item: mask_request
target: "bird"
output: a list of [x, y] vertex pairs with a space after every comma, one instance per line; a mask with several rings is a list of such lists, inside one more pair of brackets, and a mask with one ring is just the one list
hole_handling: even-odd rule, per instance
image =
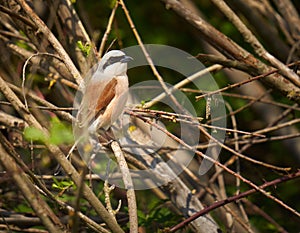
[[[65, 158], [69, 158], [69, 157], [77, 145], [79, 150], [83, 151], [83, 154], [87, 154], [91, 156], [93, 149], [89, 146], [95, 143], [94, 137], [99, 129], [107, 131], [123, 112], [127, 100], [128, 90], [127, 63], [134, 59], [120, 50], [111, 50], [102, 57], [99, 63], [92, 68], [88, 76], [86, 81], [81, 84], [79, 89], [81, 93], [81, 98], [75, 97], [74, 108], [78, 105], [77, 101], [80, 101], [78, 111], [74, 122], [73, 123], [73, 132], [76, 140]], [[62, 172], [59, 164], [55, 170], [54, 175], [58, 175]], [[99, 145], [97, 141], [95, 145]]]
[[127, 63], [133, 59], [120, 50], [111, 50], [104, 55], [97, 66], [96, 71], [92, 73], [91, 77], [84, 86], [82, 98], [76, 118], [77, 127], [82, 128], [87, 128], [89, 133], [95, 133], [98, 129], [107, 130], [118, 118], [124, 110], [127, 98], [128, 86]]

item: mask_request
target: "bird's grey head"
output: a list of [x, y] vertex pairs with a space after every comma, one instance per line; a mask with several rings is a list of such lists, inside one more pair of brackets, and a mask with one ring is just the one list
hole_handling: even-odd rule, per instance
[[100, 62], [99, 68], [101, 72], [105, 74], [114, 76], [125, 75], [127, 70], [127, 63], [133, 59], [125, 54], [125, 53], [119, 50], [111, 50], [103, 56]]

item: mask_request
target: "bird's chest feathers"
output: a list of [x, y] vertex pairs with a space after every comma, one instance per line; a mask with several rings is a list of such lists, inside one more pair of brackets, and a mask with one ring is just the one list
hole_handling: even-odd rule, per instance
[[127, 92], [128, 88], [128, 80], [127, 76], [120, 76], [116, 78], [117, 82], [115, 89], [115, 91], [117, 95], [121, 95], [125, 92]]
[[119, 76], [111, 79], [110, 81], [102, 80], [97, 81], [90, 83], [89, 88], [87, 88], [87, 91], [86, 96], [90, 96], [91, 102], [96, 104], [89, 107], [93, 109], [97, 112], [105, 109], [114, 98], [117, 98], [128, 90], [128, 81], [127, 76]]

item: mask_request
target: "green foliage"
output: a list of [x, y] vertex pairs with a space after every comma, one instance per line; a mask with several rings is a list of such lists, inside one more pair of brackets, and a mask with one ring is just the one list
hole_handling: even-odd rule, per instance
[[77, 41], [77, 46], [86, 57], [90, 54], [91, 49], [91, 45], [88, 43], [83, 44], [82, 41]]
[[[23, 48], [29, 51], [33, 51], [31, 47], [30, 47], [26, 41], [22, 40], [17, 40], [15, 43], [18, 47]], [[25, 37], [26, 37], [26, 34], [22, 31], [20, 31], [20, 34]]]
[[73, 142], [74, 140], [72, 130], [70, 126], [62, 122], [57, 118], [52, 118], [51, 120], [51, 124], [49, 141], [51, 144], [55, 144], [57, 145], [67, 143], [65, 144], [69, 144]]
[[[71, 180], [58, 180], [54, 177], [53, 176], [53, 181], [54, 183], [52, 184], [52, 188], [57, 189], [60, 191], [61, 195], [62, 195], [64, 191], [71, 188], [75, 189], [76, 187], [73, 181]], [[69, 199], [68, 197], [67, 199]]]
[[[150, 199], [147, 199], [148, 202], [146, 207], [147, 209], [148, 210], [144, 210], [138, 209], [137, 213], [138, 217], [138, 222], [139, 226], [142, 226], [146, 228], [147, 232], [160, 232], [160, 229], [162, 229], [175, 225], [180, 220], [180, 216], [173, 212], [168, 208], [165, 205], [167, 201], [165, 200], [161, 200], [154, 198]], [[125, 209], [127, 210], [126, 206]]]
[[27, 204], [23, 202], [23, 203], [18, 204], [14, 209], [14, 210], [18, 212], [29, 213], [33, 213], [33, 211], [31, 207]]
[[38, 129], [34, 127], [27, 127], [26, 129], [25, 127], [24, 134], [24, 138], [29, 141], [44, 143], [47, 141], [47, 137], [42, 130]]
[[60, 121], [58, 118], [54, 117], [55, 118], [51, 118], [50, 125], [50, 131], [49, 129], [50, 134], [49, 136], [44, 133], [43, 131], [34, 127], [29, 127], [25, 128], [24, 133], [24, 138], [29, 141], [37, 142], [42, 143], [48, 143], [58, 145], [65, 144], [69, 144], [73, 142], [74, 140], [72, 130], [70, 126]]
[[151, 101], [151, 99], [147, 99], [145, 100], [141, 100], [140, 104], [142, 105], [140, 106], [143, 106], [147, 103]]
[[150, 212], [146, 214], [139, 210], [138, 212], [139, 224], [139, 225], [147, 227], [153, 227], [153, 225], [157, 225], [161, 227], [165, 227], [170, 226], [176, 223], [177, 216], [167, 208], [165, 207], [161, 207], [161, 203], [157, 203], [157, 206], [156, 206], [150, 210]]

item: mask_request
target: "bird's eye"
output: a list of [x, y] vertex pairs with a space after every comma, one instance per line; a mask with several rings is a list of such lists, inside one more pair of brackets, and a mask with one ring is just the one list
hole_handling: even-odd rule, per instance
[[125, 56], [126, 55], [121, 55], [123, 56], [113, 56], [109, 58], [103, 66], [103, 70], [104, 70], [109, 66], [113, 64], [121, 61]]
[[125, 56], [126, 55], [124, 55], [120, 56], [110, 57], [109, 62], [110, 60], [110, 64], [116, 63], [121, 61]]

